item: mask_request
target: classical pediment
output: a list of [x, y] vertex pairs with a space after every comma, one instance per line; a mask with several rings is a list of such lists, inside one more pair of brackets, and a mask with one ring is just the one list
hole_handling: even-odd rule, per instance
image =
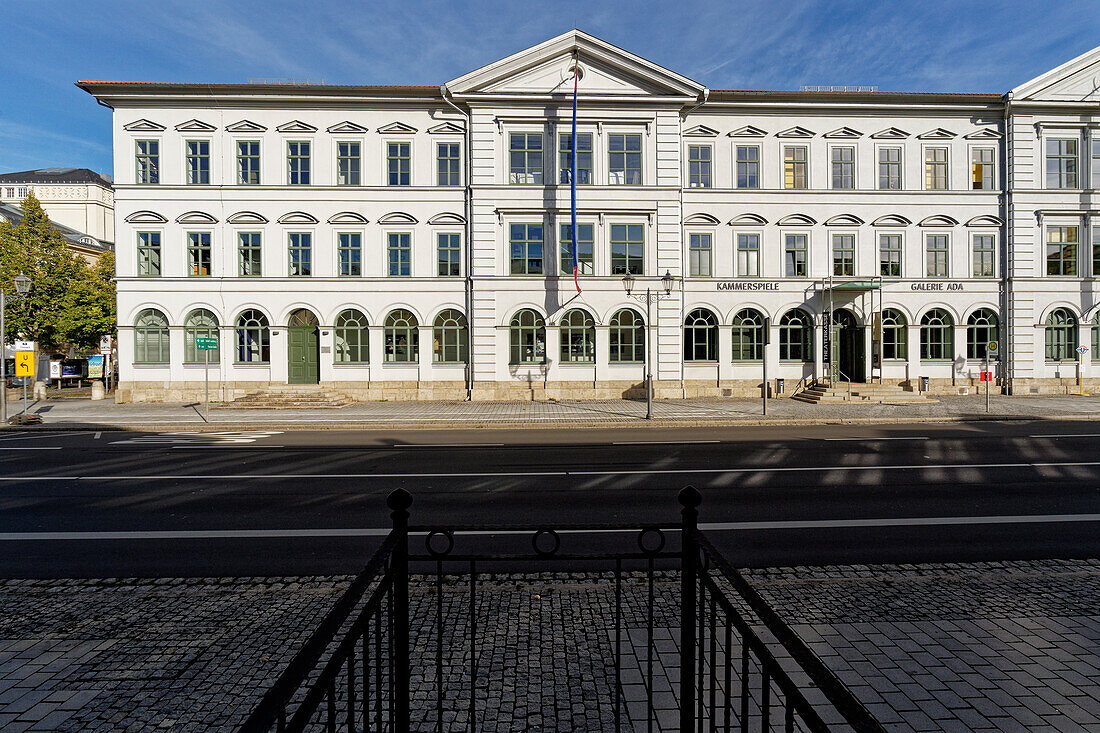
[[419, 221], [410, 214], [403, 212], [391, 212], [378, 218], [377, 223], [382, 224], [415, 224]]
[[466, 129], [462, 126], [453, 122], [447, 121], [435, 126], [428, 128], [427, 132], [431, 134], [463, 134]]
[[156, 212], [145, 210], [141, 210], [130, 214], [125, 217], [125, 221], [129, 223], [151, 223], [162, 224], [168, 221], [166, 217]]
[[319, 219], [306, 212], [296, 211], [287, 213], [279, 217], [277, 221], [281, 224], [317, 224]]
[[889, 214], [878, 217], [872, 222], [872, 226], [893, 227], [902, 227], [912, 224], [911, 220], [899, 214]]
[[233, 224], [264, 224], [268, 222], [267, 218], [258, 213], [250, 211], [239, 211], [227, 217], [226, 222]]
[[806, 214], [796, 213], [780, 218], [776, 223], [781, 226], [809, 226], [815, 224], [817, 220]]
[[327, 128], [327, 132], [332, 133], [365, 133], [369, 130], [365, 127], [349, 121], [343, 121]]
[[683, 136], [699, 137], [714, 137], [718, 135], [718, 131], [703, 125], [697, 125], [684, 131]]
[[318, 128], [298, 120], [293, 120], [276, 127], [277, 132], [292, 133], [301, 133], [316, 132]]
[[242, 120], [225, 127], [226, 131], [233, 132], [255, 132], [253, 133], [263, 132], [268, 129], [264, 126], [248, 120]]
[[755, 138], [767, 136], [767, 132], [759, 128], [752, 125], [746, 125], [727, 134], [731, 137], [742, 137]]
[[966, 226], [971, 227], [999, 227], [1003, 225], [1003, 220], [998, 217], [990, 215], [980, 215], [972, 218], [966, 222]]
[[872, 134], [871, 137], [874, 139], [904, 139], [909, 137], [909, 133], [896, 127], [890, 127]]
[[450, 212], [444, 212], [434, 215], [428, 219], [428, 224], [435, 225], [458, 225], [467, 223], [465, 218], [459, 214]]
[[813, 138], [815, 133], [801, 126], [795, 126], [776, 133], [776, 137], [785, 138]]
[[376, 132], [383, 133], [388, 133], [411, 134], [417, 131], [414, 127], [399, 121], [393, 122], [378, 128]]
[[1013, 101], [1033, 100], [1038, 101], [1083, 102], [1100, 102], [1100, 47], [1097, 47], [1015, 88], [1012, 92]]
[[949, 140], [955, 138], [956, 134], [943, 128], [935, 128], [935, 129], [919, 134], [917, 137], [922, 140]]
[[542, 43], [477, 69], [449, 82], [445, 86], [452, 94], [498, 94], [521, 95], [572, 94], [575, 58], [581, 72], [577, 82], [578, 95], [650, 96], [655, 95], [699, 98], [704, 90], [703, 85], [579, 30], [574, 29]]
[[948, 227], [957, 225], [959, 222], [955, 219], [947, 215], [939, 214], [941, 215], [933, 215], [926, 217], [919, 222], [919, 226], [924, 227]]
[[1002, 138], [1003, 136], [998, 130], [988, 127], [966, 134], [964, 137], [967, 139], [976, 140], [996, 140]]
[[175, 222], [183, 224], [213, 224], [218, 222], [217, 218], [212, 215], [205, 212], [197, 211], [189, 211], [177, 217]]
[[716, 225], [720, 223], [719, 219], [712, 215], [705, 213], [695, 213], [686, 217], [683, 223], [687, 225]]
[[767, 219], [759, 214], [751, 213], [743, 213], [733, 218], [729, 221], [729, 225], [734, 226], [759, 226], [767, 224]]
[[368, 223], [367, 218], [357, 212], [345, 211], [333, 215], [328, 218], [327, 222], [333, 224], [364, 224]]
[[858, 226], [864, 224], [864, 221], [859, 217], [853, 214], [841, 214], [832, 217], [825, 221], [825, 226]]
[[857, 139], [861, 137], [863, 133], [846, 126], [826, 133], [822, 136], [828, 138], [851, 139]]
[[123, 129], [128, 131], [151, 132], [158, 132], [166, 130], [165, 126], [146, 119], [140, 119], [123, 125]]
[[217, 130], [216, 126], [210, 124], [196, 119], [192, 119], [174, 126], [176, 131], [189, 132], [212, 132]]

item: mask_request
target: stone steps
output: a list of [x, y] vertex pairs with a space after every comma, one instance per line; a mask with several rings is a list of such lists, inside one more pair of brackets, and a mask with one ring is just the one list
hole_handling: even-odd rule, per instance
[[875, 384], [852, 384], [850, 394], [848, 386], [828, 386], [816, 384], [791, 397], [792, 399], [811, 404], [850, 404], [854, 403], [877, 404], [927, 404], [936, 402], [921, 394], [907, 391], [900, 387]]
[[274, 386], [264, 390], [246, 395], [231, 402], [211, 405], [215, 408], [228, 409], [334, 409], [344, 407], [355, 401], [345, 395], [333, 392], [317, 387], [297, 387], [289, 386]]

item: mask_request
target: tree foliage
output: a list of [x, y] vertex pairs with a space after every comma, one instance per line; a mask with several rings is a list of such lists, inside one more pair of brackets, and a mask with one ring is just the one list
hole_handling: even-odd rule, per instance
[[[39, 201], [31, 191], [21, 205], [23, 217], [18, 224], [0, 223], [0, 288], [7, 294], [6, 327], [8, 339], [21, 338], [38, 342], [40, 349], [60, 349], [69, 344], [84, 349], [95, 347], [101, 335], [115, 333], [114, 257], [107, 253], [93, 266], [69, 249], [59, 231], [53, 228]], [[31, 279], [29, 295], [21, 298], [15, 297], [14, 278], [21, 272]]]

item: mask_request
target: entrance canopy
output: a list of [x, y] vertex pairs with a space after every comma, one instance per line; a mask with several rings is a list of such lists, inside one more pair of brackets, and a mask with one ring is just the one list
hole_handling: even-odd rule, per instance
[[881, 290], [882, 284], [881, 279], [842, 281], [834, 281], [828, 278], [823, 284], [823, 289], [835, 291], [846, 291], [863, 292], [875, 290]]

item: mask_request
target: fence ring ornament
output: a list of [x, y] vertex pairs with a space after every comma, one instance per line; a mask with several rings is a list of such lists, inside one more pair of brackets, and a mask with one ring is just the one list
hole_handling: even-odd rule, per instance
[[[450, 530], [437, 530], [430, 531], [425, 540], [425, 548], [430, 555], [437, 558], [441, 558], [450, 554], [454, 547], [454, 533]], [[438, 537], [442, 537], [446, 542], [441, 547], [437, 547], [434, 541]]]
[[663, 549], [665, 545], [665, 534], [659, 527], [648, 527], [642, 529], [639, 533], [637, 539], [637, 543], [643, 554], [651, 556], [660, 553]]
[[[546, 557], [554, 555], [559, 550], [561, 542], [559, 534], [555, 530], [549, 529], [539, 529], [534, 534], [532, 538], [532, 546], [534, 551], [537, 555]], [[552, 544], [547, 548], [540, 547], [540, 540], [544, 537], [550, 537]]]

